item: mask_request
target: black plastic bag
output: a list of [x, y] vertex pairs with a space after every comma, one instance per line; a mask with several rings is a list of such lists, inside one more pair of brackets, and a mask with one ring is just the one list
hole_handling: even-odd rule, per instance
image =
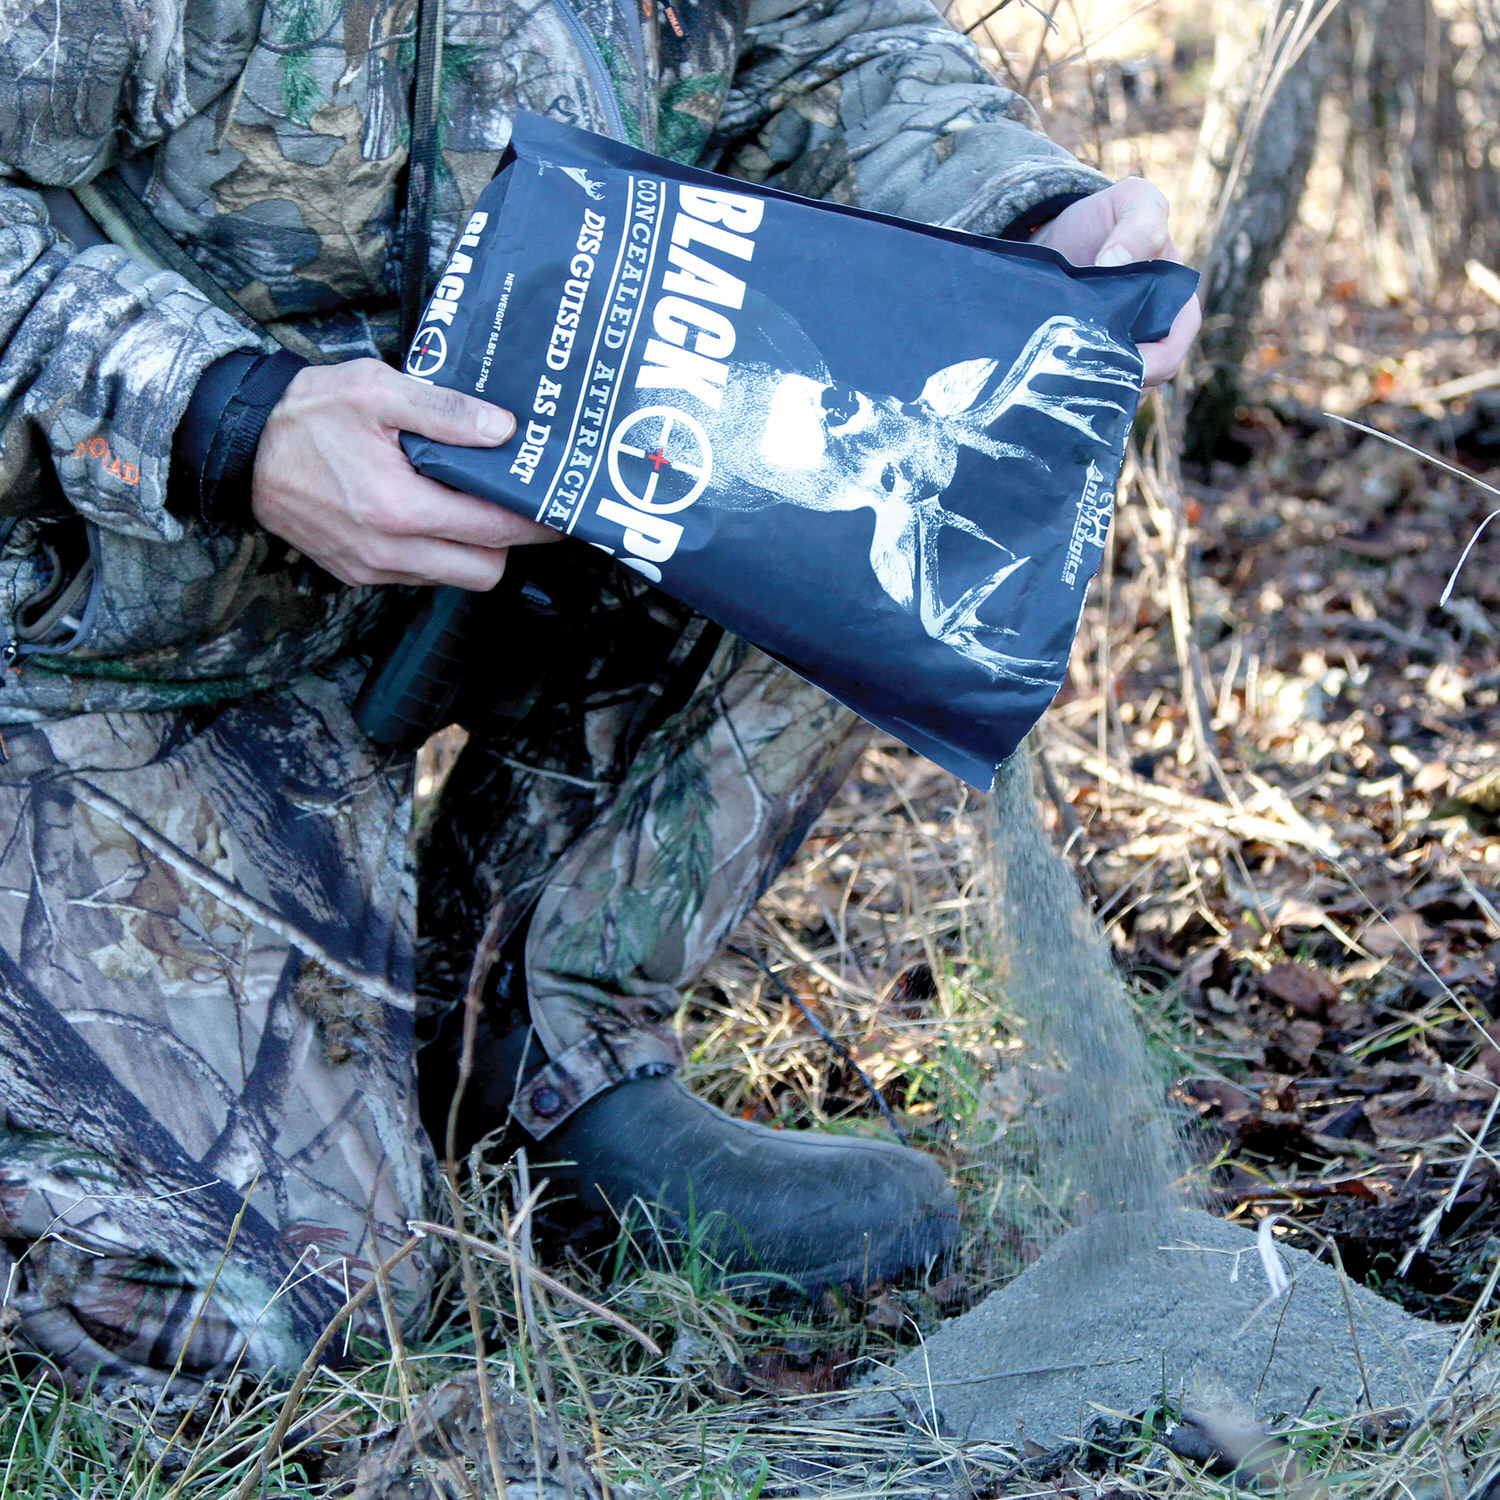
[[479, 199], [409, 351], [407, 373], [493, 401], [517, 414], [518, 436], [502, 450], [465, 449], [406, 434], [405, 449], [420, 472], [593, 543], [831, 693], [869, 720], [982, 789], [1050, 702], [1062, 681], [1085, 592], [1101, 556], [1142, 369], [1135, 345], [1163, 337], [1197, 281], [1193, 272], [1168, 262], [1080, 270], [1046, 249], [931, 228], [716, 177], [532, 115], [520, 116], [500, 171]]

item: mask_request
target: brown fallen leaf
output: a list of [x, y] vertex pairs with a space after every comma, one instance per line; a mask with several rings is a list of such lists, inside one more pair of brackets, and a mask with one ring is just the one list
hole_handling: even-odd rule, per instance
[[927, 1293], [939, 1307], [945, 1309], [961, 1305], [967, 1299], [972, 1287], [971, 1277], [961, 1272], [956, 1272], [944, 1277], [927, 1288]]
[[1482, 1034], [1483, 1038], [1479, 1054], [1470, 1069], [1493, 1082], [1500, 1086], [1500, 1023], [1494, 1023], [1487, 1027]]
[[1222, 944], [1212, 946], [1192, 955], [1183, 971], [1190, 986], [1200, 992], [1212, 986], [1221, 967], [1225, 965], [1227, 949]]
[[893, 1292], [885, 1290], [869, 1300], [862, 1321], [869, 1326], [889, 1330], [901, 1328], [910, 1320], [907, 1312]]
[[1258, 985], [1262, 992], [1288, 1006], [1300, 1016], [1317, 1019], [1339, 998], [1338, 988], [1324, 972], [1299, 963], [1281, 961], [1259, 976]]
[[1361, 936], [1362, 943], [1371, 953], [1382, 956], [1418, 951], [1435, 936], [1434, 929], [1415, 911], [1404, 911], [1394, 915], [1374, 920]]
[[1329, 1115], [1309, 1123], [1309, 1131], [1316, 1142], [1336, 1150], [1341, 1148], [1342, 1143], [1354, 1141], [1368, 1143], [1374, 1141], [1374, 1130], [1365, 1114], [1363, 1101], [1356, 1101]]
[[[494, 1500], [513, 1487], [526, 1485], [528, 1494], [545, 1500], [595, 1500], [602, 1490], [591, 1469], [577, 1453], [558, 1445], [550, 1422], [537, 1422], [527, 1399], [493, 1380], [490, 1386], [490, 1415], [486, 1422], [475, 1375], [452, 1377], [414, 1402], [409, 1421], [371, 1437], [356, 1474], [352, 1500], [460, 1500], [460, 1496]], [[496, 1475], [491, 1456], [498, 1456], [500, 1472]]]
[[1221, 1195], [1221, 1200], [1238, 1204], [1271, 1205], [1284, 1202], [1318, 1201], [1336, 1197], [1383, 1203], [1389, 1201], [1394, 1191], [1389, 1184], [1378, 1179], [1372, 1180], [1363, 1176], [1296, 1180], [1271, 1186], [1254, 1185], [1236, 1190], [1232, 1196]]
[[780, 1346], [756, 1354], [744, 1368], [746, 1385], [766, 1394], [815, 1395], [843, 1389], [847, 1383], [852, 1364], [847, 1350], [841, 1348], [825, 1352], [811, 1359], [801, 1358]]
[[1195, 1107], [1200, 1114], [1247, 1115], [1256, 1111], [1258, 1103], [1253, 1096], [1235, 1085], [1224, 1080], [1209, 1078], [1194, 1078], [1183, 1081], [1174, 1091], [1174, 1097]]
[[[1174, 1091], [1177, 1098], [1196, 1107], [1201, 1117], [1223, 1130], [1238, 1147], [1270, 1161], [1324, 1160], [1328, 1153], [1319, 1148], [1307, 1126], [1295, 1084], [1291, 1079], [1277, 1078], [1265, 1088], [1259, 1098], [1219, 1080], [1203, 1079], [1188, 1080]], [[1312, 1026], [1321, 1033], [1315, 1023], [1290, 1023]]]
[[1231, 1474], [1248, 1482], [1261, 1481], [1270, 1484], [1289, 1479], [1295, 1474], [1293, 1455], [1285, 1440], [1246, 1413], [1229, 1408], [1184, 1409], [1183, 1421], [1172, 1426], [1164, 1438], [1167, 1447], [1180, 1456], [1205, 1465], [1212, 1473]]
[[1480, 1127], [1485, 1111], [1479, 1103], [1466, 1100], [1444, 1100], [1393, 1110], [1382, 1107], [1381, 1101], [1367, 1101], [1366, 1114], [1380, 1141], [1430, 1143], [1460, 1130], [1471, 1135]]
[[1292, 1021], [1274, 1033], [1272, 1040], [1290, 1062], [1300, 1070], [1308, 1067], [1325, 1034], [1325, 1028], [1316, 1021], [1300, 1019]]
[[1295, 897], [1287, 897], [1279, 903], [1271, 917], [1272, 928], [1276, 931], [1288, 928], [1304, 929], [1322, 927], [1328, 922], [1328, 914], [1321, 906]]

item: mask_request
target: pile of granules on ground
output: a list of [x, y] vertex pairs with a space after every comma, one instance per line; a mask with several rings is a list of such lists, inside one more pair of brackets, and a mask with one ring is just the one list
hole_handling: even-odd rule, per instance
[[1274, 1296], [1252, 1232], [1198, 1211], [1176, 1211], [1164, 1217], [1142, 1214], [1099, 1218], [1069, 1232], [1023, 1274], [872, 1378], [883, 1394], [859, 1399], [861, 1409], [896, 1398], [906, 1413], [926, 1423], [936, 1411], [943, 1431], [961, 1442], [1030, 1440], [1048, 1446], [1082, 1435], [1097, 1414], [1134, 1415], [1210, 1392], [1266, 1419], [1316, 1410], [1343, 1413], [1425, 1405], [1453, 1347], [1455, 1330], [1415, 1318], [1302, 1251], [1278, 1246], [1291, 1289]]

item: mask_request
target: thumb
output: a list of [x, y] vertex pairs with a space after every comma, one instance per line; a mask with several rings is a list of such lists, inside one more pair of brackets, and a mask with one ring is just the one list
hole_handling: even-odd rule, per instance
[[1160, 257], [1170, 245], [1167, 199], [1159, 190], [1143, 179], [1130, 179], [1115, 186], [1111, 191], [1114, 196], [1115, 222], [1095, 258], [1095, 266], [1116, 266]]
[[390, 426], [442, 442], [462, 446], [499, 446], [509, 441], [517, 428], [514, 416], [505, 409], [463, 393], [431, 385], [393, 370], [378, 413], [379, 419]]

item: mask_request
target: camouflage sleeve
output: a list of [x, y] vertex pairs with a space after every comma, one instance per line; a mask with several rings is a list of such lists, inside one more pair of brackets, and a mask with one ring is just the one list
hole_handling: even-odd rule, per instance
[[0, 23], [0, 515], [32, 508], [39, 489], [60, 490], [82, 515], [106, 529], [149, 539], [178, 540], [183, 527], [165, 508], [166, 478], [174, 430], [203, 368], [228, 351], [258, 347], [256, 339], [176, 275], [149, 270], [107, 243], [78, 252], [51, 224], [35, 187], [76, 184], [95, 175], [119, 150], [145, 147], [202, 103], [190, 97], [201, 81], [181, 78], [181, 47], [171, 45], [181, 6], [168, 0], [130, 6], [113, 0], [85, 0], [57, 10], [50, 4]]
[[983, 233], [999, 233], [1029, 209], [1058, 195], [1095, 192], [1110, 181], [1045, 138], [1028, 103], [988, 74], [970, 42], [947, 24], [927, 0], [752, 0], [742, 62], [724, 109], [716, 142], [727, 171], [808, 195]]

